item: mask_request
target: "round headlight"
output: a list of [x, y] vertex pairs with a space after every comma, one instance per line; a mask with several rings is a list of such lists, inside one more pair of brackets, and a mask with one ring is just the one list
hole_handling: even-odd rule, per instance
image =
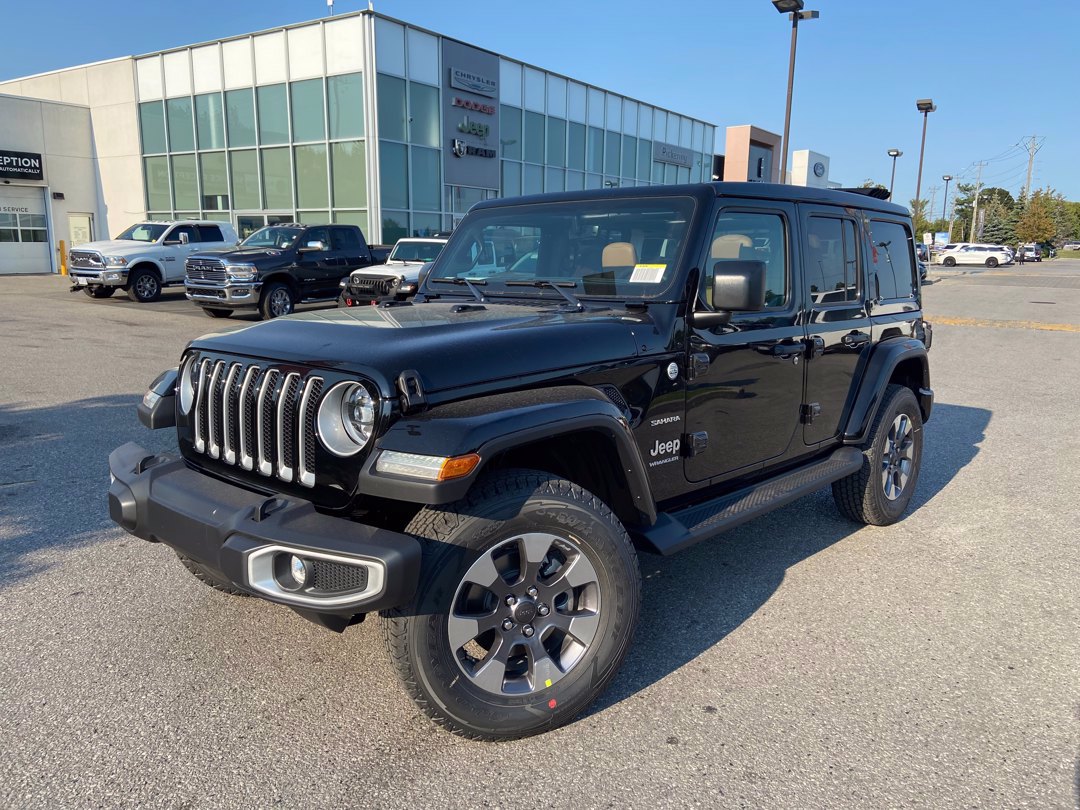
[[375, 426], [376, 400], [364, 384], [352, 382], [343, 382], [331, 388], [320, 404], [317, 419], [318, 435], [321, 442], [331, 453], [340, 456], [348, 456], [359, 452], [371, 440]]
[[180, 375], [179, 394], [181, 413], [188, 414], [193, 406], [197, 389], [198, 360], [196, 356], [190, 356], [185, 363]]

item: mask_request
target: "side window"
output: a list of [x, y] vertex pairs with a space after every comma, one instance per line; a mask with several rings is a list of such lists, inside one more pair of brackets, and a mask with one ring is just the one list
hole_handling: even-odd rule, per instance
[[332, 228], [331, 232], [333, 239], [332, 247], [336, 250], [359, 251], [361, 248], [360, 242], [356, 232], [348, 228]]
[[315, 241], [320, 241], [329, 247], [330, 243], [328, 229], [323, 227], [324, 228], [316, 228], [308, 230], [304, 235], [302, 245], [305, 246], [309, 243]]
[[858, 299], [858, 267], [853, 222], [832, 217], [811, 216], [808, 222], [806, 272], [810, 300], [816, 305], [824, 305], [854, 301]]
[[200, 241], [198, 233], [195, 226], [187, 225], [181, 225], [176, 227], [166, 236], [164, 241], [180, 241], [180, 234], [187, 234], [188, 243], [196, 243]]
[[224, 242], [225, 240], [218, 226], [208, 225], [201, 225], [197, 226], [200, 237], [200, 241], [205, 242]]
[[872, 265], [871, 270], [876, 281], [876, 293], [881, 299], [900, 298], [908, 298], [916, 288], [916, 282], [913, 247], [913, 239], [905, 226], [900, 223], [872, 220], [870, 224], [872, 245], [871, 261]]
[[788, 288], [786, 222], [782, 216], [774, 213], [730, 211], [725, 210], [719, 214], [711, 239], [707, 271], [702, 274], [702, 291], [705, 302], [712, 306], [712, 288], [714, 267], [717, 263], [733, 260], [753, 260], [765, 262], [766, 270], [766, 286], [765, 305], [770, 308], [783, 306], [788, 298]]

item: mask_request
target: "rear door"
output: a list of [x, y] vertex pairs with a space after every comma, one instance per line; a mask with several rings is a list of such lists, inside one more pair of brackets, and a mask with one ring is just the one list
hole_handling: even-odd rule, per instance
[[[181, 280], [184, 275], [185, 261], [188, 255], [205, 247], [200, 241], [201, 237], [195, 225], [182, 224], [176, 226], [165, 235], [162, 243], [165, 248], [162, 258], [165, 270], [166, 282]], [[182, 234], [187, 236], [187, 244], [180, 244]]]
[[871, 350], [871, 327], [868, 309], [860, 223], [852, 212], [841, 208], [800, 204], [803, 238], [804, 291], [806, 302], [807, 341], [806, 390], [802, 414], [804, 443], [810, 446], [837, 436], [855, 393], [854, 386]]
[[323, 242], [325, 250], [303, 252], [298, 254], [302, 280], [304, 286], [303, 295], [307, 298], [323, 299], [337, 296], [338, 290], [338, 282], [344, 273], [344, 258], [340, 251], [335, 250], [330, 234], [331, 228], [327, 227], [309, 228], [302, 236], [300, 247], [304, 247], [313, 242]]

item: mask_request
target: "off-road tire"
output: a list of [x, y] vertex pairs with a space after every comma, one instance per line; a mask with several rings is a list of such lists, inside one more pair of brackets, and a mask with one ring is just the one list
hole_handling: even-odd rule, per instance
[[233, 313], [232, 309], [215, 308], [203, 307], [202, 309], [205, 314], [209, 317], [217, 319], [222, 318], [227, 318], [231, 317]]
[[117, 288], [110, 286], [102, 286], [92, 287], [88, 286], [83, 288], [83, 292], [89, 297], [96, 299], [103, 299], [111, 297], [115, 292]]
[[216, 590], [235, 596], [249, 596], [247, 592], [241, 590], [228, 581], [220, 577], [198, 562], [181, 554], [176, 552], [179, 559], [184, 566], [195, 578]]
[[[282, 282], [273, 282], [264, 287], [262, 293], [259, 304], [259, 312], [262, 319], [268, 320], [295, 312], [296, 297], [289, 285]], [[278, 304], [284, 300], [287, 295], [287, 308], [282, 309]]]
[[156, 272], [145, 268], [137, 268], [129, 274], [127, 294], [132, 301], [139, 303], [149, 303], [160, 299], [162, 287], [161, 281]]
[[[886, 389], [881, 406], [870, 429], [867, 440], [862, 446], [863, 464], [860, 470], [832, 484], [832, 492], [838, 509], [845, 516], [860, 523], [881, 526], [896, 523], [907, 508], [917, 484], [921, 465], [923, 426], [919, 405], [912, 390], [900, 384], [890, 384]], [[911, 471], [898, 497], [892, 501], [886, 496], [883, 481], [886, 445], [895, 422], [903, 413], [911, 423], [912, 455]]]
[[[405, 529], [423, 543], [423, 564], [416, 596], [411, 604], [381, 614], [388, 655], [412, 700], [438, 725], [460, 736], [480, 740], [515, 739], [546, 731], [571, 721], [602, 692], [618, 670], [630, 646], [639, 613], [641, 583], [636, 554], [624, 527], [604, 502], [578, 485], [540, 471], [506, 470], [481, 479], [463, 500], [446, 506], [424, 506]], [[525, 536], [545, 538], [549, 534], [569, 541], [589, 565], [600, 593], [593, 636], [578, 659], [548, 687], [537, 678], [530, 692], [512, 695], [485, 690], [465, 669], [449, 638], [452, 608], [458, 603], [459, 593], [476, 563]], [[536, 618], [536, 642], [544, 638], [544, 619]], [[489, 632], [502, 635], [504, 645], [512, 643], [504, 625]], [[487, 597], [505, 586], [505, 578], [499, 578]], [[526, 559], [520, 557], [517, 571], [526, 570]], [[510, 610], [496, 601], [496, 614]], [[535, 565], [543, 574], [546, 558]], [[561, 579], [558, 571], [550, 575], [552, 582]], [[553, 599], [551, 620], [556, 619]]]

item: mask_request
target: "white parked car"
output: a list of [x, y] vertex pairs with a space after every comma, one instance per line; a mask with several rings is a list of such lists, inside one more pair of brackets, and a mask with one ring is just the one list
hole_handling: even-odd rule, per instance
[[415, 294], [419, 286], [421, 270], [435, 260], [448, 240], [444, 237], [407, 237], [398, 240], [391, 251], [384, 264], [368, 266], [352, 273], [340, 281], [341, 293], [338, 300], [338, 306], [350, 307], [370, 304], [380, 298], [392, 296], [400, 300]]
[[1011, 263], [1013, 258], [1012, 253], [1002, 246], [979, 244], [964, 244], [950, 250], [946, 250], [939, 254], [938, 259], [941, 265], [948, 267], [959, 265], [982, 265], [990, 268]]
[[148, 221], [135, 224], [119, 235], [115, 240], [97, 241], [80, 245], [69, 252], [68, 265], [73, 291], [81, 289], [91, 298], [108, 298], [118, 289], [124, 289], [133, 301], [143, 303], [157, 300], [164, 286], [184, 284], [185, 258], [194, 251], [232, 248], [239, 242], [236, 232], [230, 223], [214, 221], [185, 220], [181, 221]]

